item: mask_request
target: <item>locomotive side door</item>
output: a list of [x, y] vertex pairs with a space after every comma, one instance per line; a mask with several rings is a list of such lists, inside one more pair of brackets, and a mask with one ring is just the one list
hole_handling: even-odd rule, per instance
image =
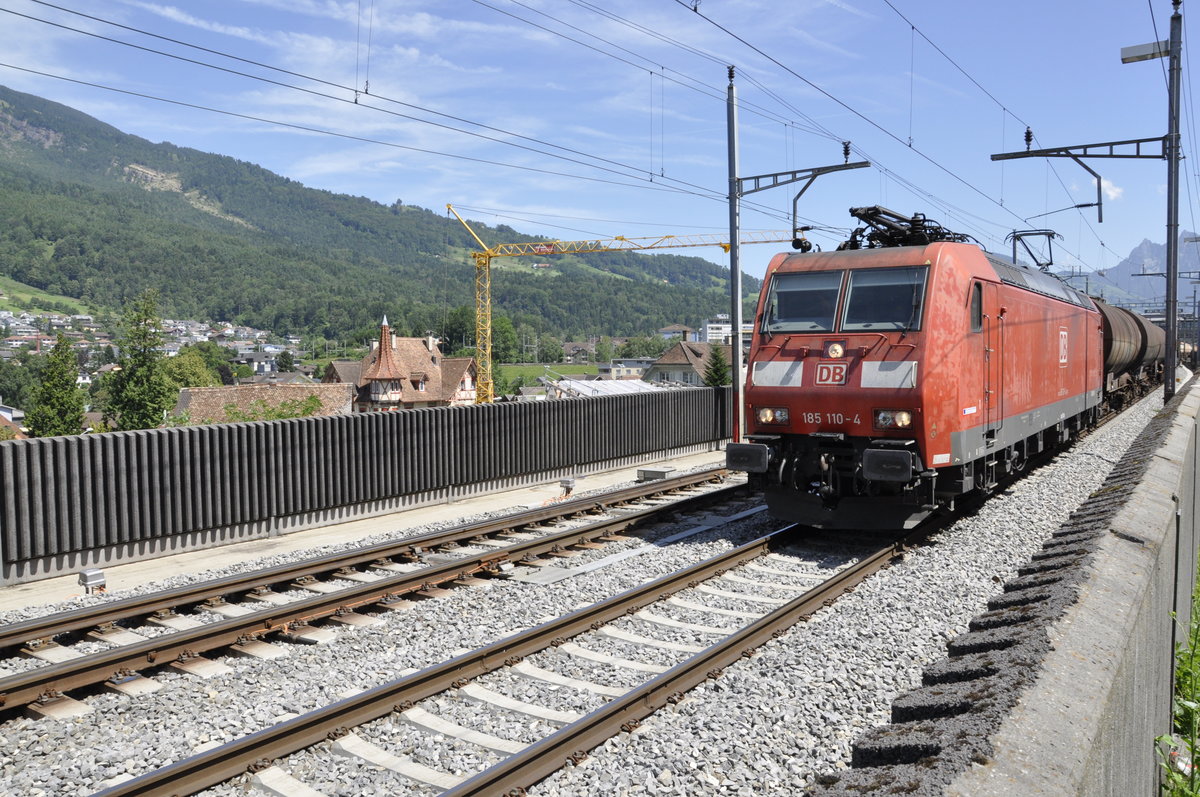
[[970, 323], [982, 367], [982, 404], [979, 409], [983, 416], [984, 437], [988, 442], [993, 441], [1002, 424], [1003, 413], [1002, 398], [1002, 325], [995, 285], [975, 280], [971, 285]]

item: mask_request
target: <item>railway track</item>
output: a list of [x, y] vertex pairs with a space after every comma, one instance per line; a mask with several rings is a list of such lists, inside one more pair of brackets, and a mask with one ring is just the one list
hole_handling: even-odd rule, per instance
[[[344, 755], [358, 757], [393, 778], [396, 771], [452, 796], [516, 794], [564, 766], [581, 761], [589, 750], [622, 731], [632, 731], [645, 717], [678, 700], [696, 685], [720, 676], [723, 669], [821, 608], [892, 560], [903, 549], [928, 533], [926, 529], [842, 556], [830, 577], [793, 578], [784, 561], [806, 555], [785, 546], [795, 537], [796, 526], [789, 526], [724, 553], [504, 639], [101, 791], [103, 797], [191, 794], [249, 773], [253, 781], [276, 793], [317, 793], [272, 762], [324, 742]], [[607, 696], [607, 702], [583, 716], [547, 708], [540, 718], [562, 726], [539, 741], [518, 745], [444, 720], [432, 720], [420, 703], [440, 695], [459, 692], [537, 717], [539, 708], [505, 700], [479, 682], [507, 670], [518, 670], [522, 676]], [[438, 773], [392, 753], [369, 740], [370, 731], [355, 731], [382, 718], [396, 715], [446, 734], [470, 740], [506, 755], [495, 764], [469, 778]], [[611, 628], [630, 616], [648, 623], [686, 628], [701, 635], [720, 635], [718, 642], [692, 647], [686, 659], [670, 667], [588, 653], [588, 635], [611, 633], [652, 646], [654, 640]], [[558, 647], [579, 658], [655, 674], [634, 687], [610, 687], [593, 680], [562, 677], [529, 661]], [[679, 607], [703, 610], [742, 621], [739, 627], [719, 628], [672, 620], [664, 615]], [[821, 541], [812, 555], [829, 559]]]
[[[1035, 527], [1096, 487], [1088, 474], [1117, 455], [1092, 453], [1102, 438], [1129, 434], [1109, 427], [1081, 441], [1084, 466], [1050, 461], [1048, 473], [1004, 487], [999, 496], [939, 535], [935, 545], [914, 547], [894, 569], [755, 656], [735, 665], [699, 665], [697, 680], [728, 667], [729, 677], [702, 688], [683, 710], [659, 711], [648, 733], [623, 734], [603, 746], [585, 768], [566, 765], [588, 749], [587, 741], [561, 733], [634, 693], [636, 670], [626, 679], [586, 675], [575, 664], [604, 646], [599, 640], [606, 630], [627, 631], [644, 611], [695, 620], [700, 609], [650, 607], [619, 616], [564, 642], [488, 669], [501, 651], [481, 663], [475, 654], [492, 648], [501, 628], [525, 628], [556, 621], [562, 609], [628, 588], [642, 568], [594, 579], [583, 572], [598, 561], [618, 558], [609, 551], [586, 552], [571, 562], [576, 586], [553, 592], [513, 581], [491, 580], [487, 589], [460, 591], [417, 612], [390, 615], [381, 629], [340, 636], [320, 662], [369, 652], [386, 657], [362, 677], [336, 666], [303, 696], [279, 698], [291, 682], [289, 662], [233, 662], [235, 674], [209, 682], [169, 675], [162, 680], [194, 693], [189, 714], [177, 712], [175, 695], [136, 702], [98, 695], [94, 719], [50, 725], [23, 719], [0, 729], [0, 740], [13, 750], [37, 749], [46, 733], [63, 735], [62, 756], [23, 775], [29, 752], [0, 756], [9, 786], [19, 794], [56, 776], [77, 793], [133, 794], [184, 793], [175, 769], [176, 787], [152, 792], [154, 774], [209, 754], [208, 745], [258, 738], [287, 722], [299, 721], [407, 678], [413, 679], [454, 659], [475, 661], [467, 683], [416, 701], [399, 697], [375, 720], [342, 724], [300, 751], [286, 756], [265, 753], [212, 790], [214, 797], [245, 793], [257, 777], [257, 794], [351, 794], [428, 795], [432, 793], [505, 793], [513, 788], [480, 784], [479, 777], [538, 781], [540, 771], [559, 769], [541, 786], [551, 793], [606, 793], [655, 778], [687, 793], [724, 793], [733, 783], [758, 794], [809, 785], [862, 729], [859, 712], [869, 709], [872, 689], [891, 700], [913, 662], [938, 655], [940, 637], [909, 639], [915, 629], [953, 627], [975, 611], [957, 607], [966, 593], [990, 596], [996, 579], [1042, 542]], [[477, 686], [573, 712], [539, 738], [499, 714], [504, 710], [471, 702]], [[621, 690], [597, 706], [573, 696], [577, 687], [531, 681], [516, 668], [554, 669], [568, 659], [561, 673]], [[608, 642], [609, 654], [626, 658], [620, 665], [609, 662], [608, 675], [632, 662], [665, 672], [684, 663], [663, 651], [631, 652], [637, 644]], [[670, 545], [672, 530], [657, 529], [648, 536], [655, 561], [680, 567], [700, 548]], [[732, 599], [685, 593], [670, 596], [688, 603], [715, 602], [706, 611], [738, 610]], [[137, 736], [139, 746], [107, 748], [114, 733]], [[720, 511], [685, 520], [690, 528], [716, 523]], [[545, 757], [522, 773], [521, 756], [542, 749]], [[714, 529], [703, 538], [732, 544], [732, 533]], [[443, 639], [428, 655], [403, 650], [431, 642]], [[478, 634], [453, 625], [477, 617]], [[416, 738], [410, 725], [441, 729]], [[308, 657], [323, 648], [293, 648], [293, 655]], [[510, 619], [508, 606], [533, 606]], [[438, 708], [450, 724], [430, 722]], [[685, 631], [668, 629], [660, 635], [678, 639]], [[449, 730], [471, 735], [442, 740]], [[686, 556], [669, 552], [678, 546], [690, 549]], [[371, 635], [381, 643], [359, 647]], [[430, 630], [449, 619], [446, 632]], [[482, 730], [471, 721], [478, 710]], [[648, 705], [662, 705], [661, 693]]]
[[[138, 695], [157, 686], [140, 673], [169, 664], [197, 672], [207, 666], [202, 654], [227, 647], [249, 655], [273, 656], [265, 638], [275, 633], [293, 641], [318, 641], [321, 633], [315, 624], [327, 619], [346, 624], [365, 622], [360, 609], [388, 610], [403, 607], [408, 596], [434, 596], [442, 586], [501, 572], [514, 565], [564, 553], [577, 546], [590, 546], [661, 515], [662, 507], [644, 502], [670, 497], [670, 512], [687, 511], [745, 490], [743, 485], [723, 485], [724, 470], [714, 469], [571, 501], [387, 543], [63, 613], [0, 628], [0, 651], [14, 652], [46, 663], [0, 678], [0, 711], [9, 712], [24, 708], [41, 715], [68, 716], [84, 709], [65, 693], [105, 684], [118, 691]], [[64, 643], [69, 639], [94, 639], [114, 647], [81, 656]], [[602, 513], [607, 516], [556, 532], [546, 528], [569, 518], [587, 518]], [[129, 628], [147, 621], [171, 632], [146, 638]], [[279, 588], [301, 589], [312, 596], [284, 603]], [[216, 622], [202, 622], [186, 613], [194, 608], [224, 617]], [[478, 553], [453, 553], [460, 545], [484, 548]], [[450, 559], [430, 564], [428, 558]]]

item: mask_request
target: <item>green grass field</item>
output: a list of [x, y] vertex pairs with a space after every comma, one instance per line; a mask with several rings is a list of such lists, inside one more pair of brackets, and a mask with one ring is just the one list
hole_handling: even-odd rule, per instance
[[75, 299], [55, 294], [51, 294], [16, 281], [6, 276], [0, 276], [0, 309], [18, 312], [25, 310], [40, 311], [44, 312], [56, 306], [60, 312], [70, 308], [72, 314], [88, 314], [93, 312], [85, 304]]
[[[503, 364], [497, 364], [495, 367], [497, 374], [507, 380], [513, 380], [521, 376], [527, 385], [535, 382], [537, 378], [547, 374], [546, 366], [539, 364], [521, 364], [517, 365]], [[550, 371], [564, 375], [598, 374], [597, 366], [593, 365], [554, 364], [549, 366]]]

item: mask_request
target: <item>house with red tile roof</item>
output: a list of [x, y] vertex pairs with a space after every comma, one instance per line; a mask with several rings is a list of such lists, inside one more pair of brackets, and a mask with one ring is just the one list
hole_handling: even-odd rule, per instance
[[444, 358], [435, 337], [417, 338], [398, 337], [392, 334], [385, 316], [381, 325], [379, 339], [373, 343], [371, 351], [360, 361], [334, 360], [327, 367], [322, 378], [322, 383], [341, 383], [353, 385], [355, 390], [354, 411], [364, 412], [472, 404], [475, 400], [475, 364], [471, 358]]

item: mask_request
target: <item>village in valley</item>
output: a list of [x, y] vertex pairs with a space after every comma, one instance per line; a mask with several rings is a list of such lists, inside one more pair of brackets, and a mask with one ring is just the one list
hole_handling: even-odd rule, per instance
[[[212, 344], [225, 348], [233, 383], [207, 387], [182, 387], [172, 416], [193, 424], [245, 420], [253, 407], [273, 408], [310, 402], [313, 416], [474, 404], [476, 400], [476, 363], [471, 357], [447, 357], [437, 336], [407, 337], [396, 335], [384, 317], [377, 336], [361, 356], [323, 357], [324, 352], [306, 350], [300, 336], [279, 336], [270, 331], [226, 323], [161, 319], [162, 358], [174, 358], [189, 345]], [[727, 315], [717, 315], [696, 329], [677, 323], [657, 331], [664, 350], [658, 357], [617, 357], [597, 362], [598, 339], [563, 343], [561, 361], [540, 366], [543, 374], [531, 380], [519, 379], [511, 392], [496, 394], [499, 401], [529, 401], [706, 386], [706, 372], [714, 365], [729, 371], [731, 325]], [[0, 327], [5, 333], [0, 350], [0, 362], [18, 362], [21, 353], [48, 354], [61, 336], [69, 341], [80, 365], [76, 384], [86, 392], [106, 373], [119, 368], [120, 346], [109, 330], [91, 315], [0, 310]], [[16, 438], [28, 436], [22, 426], [24, 407], [10, 406], [0, 394], [0, 423]], [[86, 413], [84, 433], [99, 427], [100, 413]], [[607, 339], [613, 350], [626, 342], [622, 337]], [[742, 334], [749, 334], [751, 324], [745, 323]]]

